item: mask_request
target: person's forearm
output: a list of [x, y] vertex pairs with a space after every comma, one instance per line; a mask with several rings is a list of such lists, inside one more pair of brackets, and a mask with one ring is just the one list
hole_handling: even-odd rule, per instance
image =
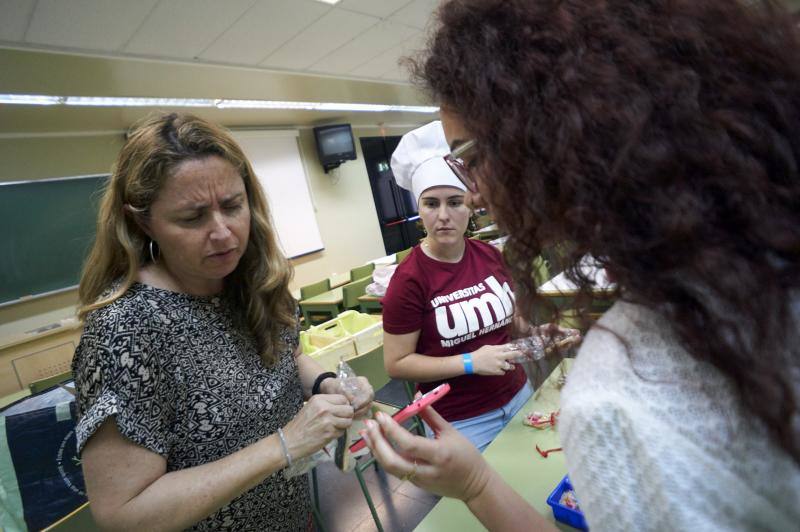
[[443, 380], [465, 374], [462, 354], [444, 357], [435, 357], [412, 353], [394, 362], [387, 370], [390, 377], [420, 382], [427, 382]]
[[313, 385], [316, 379], [321, 373], [325, 372], [325, 369], [318, 363], [310, 357], [304, 354], [299, 354], [296, 358], [300, 379], [302, 384], [304, 397], [308, 399], [311, 395]]
[[278, 435], [274, 434], [217, 461], [165, 474], [114, 512], [113, 520], [105, 524], [116, 530], [182, 530], [204, 519], [235, 498], [256, 486], [266, 478], [287, 465]]
[[493, 472], [492, 477], [480, 494], [467, 502], [469, 509], [489, 531], [523, 531], [527, 532], [536, 531], [556, 531], [555, 526], [544, 518], [500, 477], [497, 473]]

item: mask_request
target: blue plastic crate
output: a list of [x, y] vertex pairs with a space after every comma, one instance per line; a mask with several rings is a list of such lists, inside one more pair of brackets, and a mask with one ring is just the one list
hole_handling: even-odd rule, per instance
[[551, 506], [555, 519], [561, 522], [569, 525], [577, 529], [588, 531], [588, 527], [583, 514], [579, 510], [571, 509], [559, 503], [563, 493], [569, 490], [574, 490], [569, 480], [568, 476], [565, 476], [549, 496], [546, 503]]

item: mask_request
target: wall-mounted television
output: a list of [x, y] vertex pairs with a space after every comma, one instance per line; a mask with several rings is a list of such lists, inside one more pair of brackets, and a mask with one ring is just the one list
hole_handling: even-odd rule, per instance
[[350, 124], [340, 124], [336, 125], [331, 125], [315, 127], [314, 132], [319, 160], [326, 173], [330, 170], [337, 167], [347, 160], [356, 160], [356, 155], [355, 146], [352, 131]]

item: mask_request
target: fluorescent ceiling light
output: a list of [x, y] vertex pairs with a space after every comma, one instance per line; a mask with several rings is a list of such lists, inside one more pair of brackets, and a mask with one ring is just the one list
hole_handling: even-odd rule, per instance
[[66, 105], [83, 106], [111, 106], [134, 107], [208, 107], [214, 106], [214, 100], [208, 99], [188, 99], [166, 98], [139, 98], [117, 97], [66, 97], [64, 102]]
[[54, 105], [62, 103], [63, 99], [62, 97], [55, 96], [33, 95], [4, 94], [0, 94], [0, 104], [40, 105]]
[[334, 5], [341, 1], [339, 0], [316, 0], [319, 2], [327, 4]]
[[434, 113], [438, 112], [438, 106], [412, 106], [354, 103], [310, 102], [277, 101], [265, 100], [201, 99], [126, 97], [45, 96], [41, 95], [0, 94], [0, 104], [47, 105], [94, 106], [117, 107], [198, 107], [226, 109], [269, 109], [356, 112], [389, 112]]
[[371, 104], [345, 103], [323, 103], [319, 105], [321, 110], [332, 111], [380, 112], [389, 111], [391, 106], [387, 105]]
[[216, 101], [216, 107], [220, 108], [263, 109], [289, 109], [300, 110], [333, 111], [374, 112], [387, 112], [391, 111], [398, 112], [431, 113], [438, 112], [438, 107], [432, 106], [404, 106], [377, 104], [339, 103], [311, 102], [295, 102], [260, 100], [229, 100], [224, 99]]
[[439, 111], [439, 107], [435, 106], [410, 106], [394, 105], [389, 107], [389, 111], [403, 112], [422, 113], [435, 113]]
[[222, 109], [229, 108], [252, 109], [283, 109], [306, 110], [316, 110], [323, 104], [311, 102], [294, 102], [280, 101], [258, 100], [234, 100], [220, 99], [215, 102], [216, 107]]

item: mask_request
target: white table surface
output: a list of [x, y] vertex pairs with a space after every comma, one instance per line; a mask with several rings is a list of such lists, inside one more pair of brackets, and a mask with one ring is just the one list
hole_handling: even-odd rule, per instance
[[[580, 267], [581, 271], [589, 277], [593, 284], [594, 291], [609, 291], [614, 289], [616, 285], [608, 280], [605, 269], [598, 266], [592, 257], [585, 257], [581, 261]], [[572, 281], [567, 278], [565, 272], [561, 272], [556, 276], [543, 284], [539, 287], [538, 292], [544, 294], [568, 294], [577, 292], [577, 287]]]
[[396, 261], [396, 254], [391, 254], [380, 258], [369, 261], [366, 263], [372, 263], [377, 266], [382, 265], [394, 264]]
[[492, 223], [492, 224], [486, 226], [474, 232], [473, 234], [477, 234], [489, 232], [498, 230], [498, 227], [496, 223]]

